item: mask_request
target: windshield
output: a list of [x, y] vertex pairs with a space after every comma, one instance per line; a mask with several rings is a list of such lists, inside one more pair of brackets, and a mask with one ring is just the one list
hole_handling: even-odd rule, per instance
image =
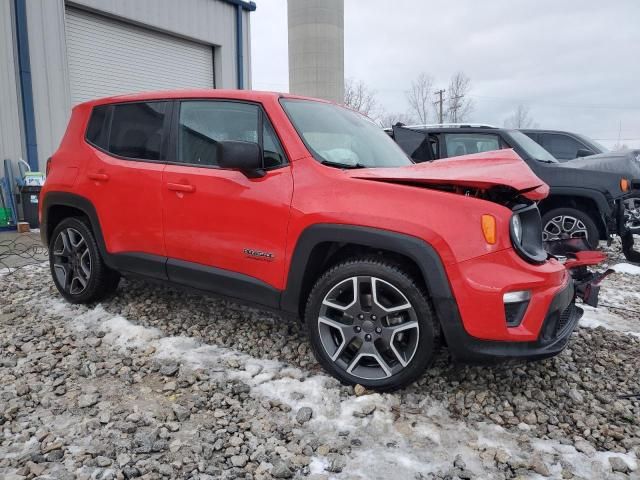
[[527, 155], [533, 159], [543, 162], [558, 163], [558, 160], [540, 145], [525, 134], [516, 130], [510, 130], [509, 134], [513, 140], [521, 149], [525, 151]]
[[282, 99], [281, 103], [283, 107], [298, 133], [315, 158], [322, 163], [347, 168], [372, 167], [396, 167], [414, 164], [397, 144], [380, 128], [364, 116], [349, 109], [332, 104], [309, 100]]

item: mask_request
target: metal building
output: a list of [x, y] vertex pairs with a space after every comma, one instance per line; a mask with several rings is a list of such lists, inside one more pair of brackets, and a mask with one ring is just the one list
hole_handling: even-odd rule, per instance
[[340, 103], [344, 102], [344, 0], [288, 0], [289, 85], [291, 93], [321, 98]]
[[0, 6], [0, 159], [26, 159], [34, 170], [42, 170], [47, 159], [57, 147], [64, 132], [73, 105], [92, 98], [139, 91], [178, 88], [250, 88], [250, 12], [256, 9], [255, 3], [239, 0], [1, 0]]

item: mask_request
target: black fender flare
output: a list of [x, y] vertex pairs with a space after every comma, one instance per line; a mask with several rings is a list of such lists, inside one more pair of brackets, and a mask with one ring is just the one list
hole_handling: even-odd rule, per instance
[[41, 238], [44, 245], [48, 247], [49, 243], [49, 214], [51, 209], [56, 206], [65, 206], [72, 207], [80, 211], [88, 218], [103, 260], [109, 268], [122, 272], [138, 273], [161, 280], [167, 280], [166, 265], [167, 258], [139, 252], [126, 252], [115, 255], [108, 253], [97, 211], [91, 201], [85, 197], [68, 192], [52, 191], [46, 193], [42, 200], [41, 213]]
[[44, 245], [48, 247], [50, 241], [49, 234], [49, 214], [51, 209], [56, 206], [65, 206], [74, 208], [84, 213], [89, 220], [101, 253], [104, 257], [108, 256], [101, 227], [97, 213], [91, 201], [84, 197], [73, 193], [56, 191], [50, 191], [45, 194], [44, 198], [40, 199], [41, 203], [41, 239]]
[[351, 244], [387, 250], [410, 258], [418, 267], [423, 277], [438, 318], [446, 335], [450, 322], [461, 323], [459, 311], [445, 270], [441, 258], [433, 247], [423, 240], [413, 236], [376, 228], [337, 224], [317, 224], [306, 228], [299, 237], [291, 259], [286, 287], [281, 296], [280, 308], [285, 312], [297, 315], [304, 277], [312, 251], [318, 245], [326, 242]]
[[611, 217], [614, 213], [614, 209], [613, 202], [602, 192], [588, 188], [572, 187], [552, 187], [549, 196], [540, 202], [544, 204], [546, 200], [552, 199], [555, 197], [576, 197], [589, 199], [595, 203], [599, 211], [600, 215]]

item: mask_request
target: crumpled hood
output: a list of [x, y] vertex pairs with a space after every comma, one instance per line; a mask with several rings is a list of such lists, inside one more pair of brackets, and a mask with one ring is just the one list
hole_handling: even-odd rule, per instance
[[487, 152], [416, 164], [404, 167], [388, 168], [371, 168], [348, 170], [347, 174], [354, 178], [397, 183], [435, 185], [446, 185], [485, 189], [501, 186], [511, 187], [519, 192], [524, 196], [532, 200], [541, 200], [549, 194], [549, 188], [512, 149], [505, 149], [496, 151]]

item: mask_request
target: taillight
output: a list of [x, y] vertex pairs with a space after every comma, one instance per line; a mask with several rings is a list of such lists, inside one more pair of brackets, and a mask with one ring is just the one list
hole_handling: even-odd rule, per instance
[[52, 157], [50, 157], [47, 159], [45, 172], [46, 176], [48, 176], [50, 171], [52, 159]]

